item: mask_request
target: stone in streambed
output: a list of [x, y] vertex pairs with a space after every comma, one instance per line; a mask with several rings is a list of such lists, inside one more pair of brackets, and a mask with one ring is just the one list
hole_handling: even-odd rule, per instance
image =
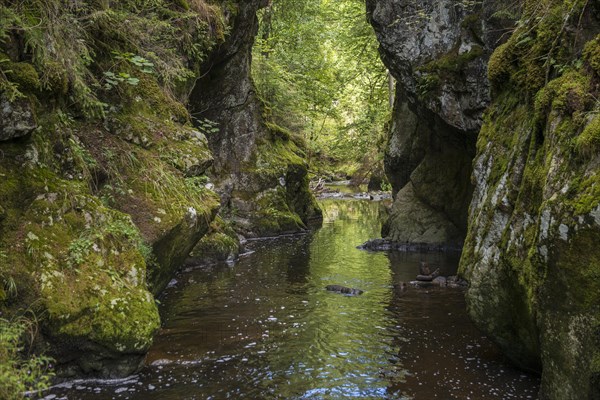
[[364, 292], [362, 290], [354, 288], [351, 288], [339, 285], [326, 285], [326, 290], [343, 294], [354, 295], [360, 295]]

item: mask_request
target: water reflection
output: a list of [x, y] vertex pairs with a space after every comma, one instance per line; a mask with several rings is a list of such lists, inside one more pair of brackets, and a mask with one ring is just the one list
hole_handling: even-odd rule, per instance
[[[54, 389], [53, 394], [70, 398], [195, 399], [330, 399], [347, 398], [482, 399], [535, 398], [538, 381], [507, 366], [498, 352], [473, 326], [467, 319], [462, 292], [448, 289], [402, 290], [399, 283], [413, 279], [422, 259], [441, 268], [443, 274], [454, 274], [459, 256], [440, 253], [430, 254], [372, 253], [357, 250], [355, 246], [379, 234], [381, 205], [368, 201], [327, 200], [322, 203], [325, 210], [324, 228], [309, 234], [250, 243], [255, 252], [233, 266], [221, 265], [184, 272], [177, 277], [178, 283], [166, 291], [161, 308], [164, 326], [148, 356], [142, 373], [126, 382], [108, 385], [96, 382], [73, 384], [71, 388]], [[327, 292], [323, 289], [329, 283], [364, 289], [364, 295], [353, 297]]]

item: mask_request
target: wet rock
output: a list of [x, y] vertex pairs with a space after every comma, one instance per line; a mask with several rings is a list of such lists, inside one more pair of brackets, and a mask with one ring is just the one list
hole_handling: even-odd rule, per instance
[[372, 251], [390, 251], [390, 250], [406, 252], [421, 252], [444, 251], [461, 251], [460, 247], [444, 244], [417, 243], [397, 242], [392, 240], [379, 238], [381, 239], [373, 239], [368, 241], [357, 247], [358, 249]]
[[362, 200], [370, 200], [371, 198], [371, 196], [367, 193], [361, 192], [363, 193], [357, 193], [352, 195], [352, 198]]
[[33, 108], [29, 100], [25, 99], [17, 99], [11, 102], [4, 95], [0, 95], [0, 141], [5, 141], [21, 137], [30, 133], [37, 128], [37, 125]]
[[439, 276], [434, 279], [433, 279], [432, 283], [433, 283], [440, 286], [441, 287], [443, 287], [447, 285], [447, 280], [446, 278], [442, 276]]
[[465, 280], [457, 276], [449, 276], [447, 279], [446, 283], [448, 287], [461, 288], [467, 288], [469, 283]]
[[430, 288], [439, 287], [443, 288], [446, 287], [452, 289], [466, 289], [468, 285], [466, 281], [455, 276], [443, 277], [445, 276], [438, 276], [433, 279], [427, 280], [421, 280], [419, 279], [409, 282], [411, 286], [419, 288]]
[[325, 191], [323, 192], [318, 194], [318, 198], [321, 199], [341, 199], [345, 197], [346, 197], [346, 195], [337, 191], [331, 191], [329, 192]]
[[352, 295], [352, 296], [356, 295], [360, 295], [364, 293], [361, 289], [351, 288], [339, 285], [326, 285], [326, 290], [343, 294]]
[[437, 269], [428, 275], [417, 275], [416, 280], [421, 281], [427, 282], [431, 282], [436, 278], [439, 276], [439, 269]]

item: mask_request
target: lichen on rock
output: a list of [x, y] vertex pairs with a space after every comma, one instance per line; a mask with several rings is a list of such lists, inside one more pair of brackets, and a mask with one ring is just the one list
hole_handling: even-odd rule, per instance
[[251, 50], [258, 27], [256, 11], [266, 5], [266, 1], [249, 1], [239, 5], [236, 15], [232, 17], [233, 32], [224, 45], [210, 59], [210, 71], [197, 82], [191, 97], [191, 105], [199, 127], [211, 122], [215, 126], [214, 131], [206, 134], [215, 158], [213, 172], [224, 210], [222, 214], [233, 220], [235, 229], [247, 236], [264, 236], [305, 229], [309, 221], [321, 219], [321, 212], [308, 187], [308, 170], [302, 149], [291, 139], [292, 134], [276, 126], [265, 115], [265, 106], [258, 97], [250, 74]]
[[[399, 0], [367, 1], [369, 16], [381, 43], [382, 58], [398, 80], [398, 94], [386, 157], [386, 170], [397, 198], [383, 234], [400, 241], [422, 240], [428, 226], [434, 240], [448, 240], [443, 230], [451, 221], [464, 238], [465, 228], [459, 221], [469, 222], [459, 271], [471, 283], [466, 296], [470, 314], [481, 329], [493, 338], [513, 361], [524, 368], [542, 372], [541, 398], [598, 398], [600, 394], [598, 329], [600, 316], [598, 242], [600, 224], [598, 97], [600, 76], [598, 69], [598, 2], [549, 0], [541, 2], [525, 0], [508, 4], [495, 1], [484, 1], [467, 7], [467, 2], [410, 2]], [[474, 154], [471, 195], [465, 180], [465, 169]], [[455, 200], [472, 198], [469, 211]]]
[[[581, 2], [550, 1], [543, 11], [526, 3], [524, 21], [541, 20], [535, 26], [519, 25], [505, 46], [498, 47], [489, 69], [497, 94], [485, 117], [479, 137], [474, 165], [475, 190], [469, 216], [469, 230], [459, 269], [470, 282], [467, 299], [470, 314], [482, 329], [498, 342], [509, 357], [523, 367], [542, 372], [541, 398], [596, 398], [599, 393], [597, 360], [599, 349], [596, 338], [600, 306], [598, 275], [600, 268], [597, 240], [600, 231], [594, 214], [600, 203], [598, 188], [598, 153], [594, 143], [594, 116], [598, 111], [598, 103], [592, 100], [598, 91], [598, 76], [582, 49], [592, 49], [598, 31], [598, 23], [594, 16], [595, 5], [588, 8]], [[542, 53], [555, 55], [563, 64], [550, 64], [539, 58]], [[524, 48], [524, 35], [530, 35]]]

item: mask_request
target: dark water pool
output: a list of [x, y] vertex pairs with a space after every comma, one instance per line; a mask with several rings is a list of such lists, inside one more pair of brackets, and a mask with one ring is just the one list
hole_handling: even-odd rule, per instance
[[[411, 280], [417, 273], [419, 261], [425, 260], [441, 268], [443, 275], [456, 272], [458, 254], [430, 254], [372, 253], [356, 250], [355, 246], [379, 234], [380, 205], [371, 201], [327, 200], [322, 202], [325, 213], [324, 227], [310, 234], [250, 242], [253, 252], [232, 266], [222, 265], [186, 270], [176, 277], [177, 282], [164, 293], [161, 309], [164, 325], [147, 357], [145, 369], [139, 374], [122, 381], [82, 381], [70, 382], [47, 393], [50, 398], [87, 399], [269, 399], [536, 399], [539, 379], [519, 371], [507, 364], [495, 346], [478, 332], [466, 315], [463, 292], [455, 289], [410, 289], [402, 291], [393, 284]], [[330, 283], [364, 289], [364, 295], [352, 297], [328, 292], [323, 288]]]

